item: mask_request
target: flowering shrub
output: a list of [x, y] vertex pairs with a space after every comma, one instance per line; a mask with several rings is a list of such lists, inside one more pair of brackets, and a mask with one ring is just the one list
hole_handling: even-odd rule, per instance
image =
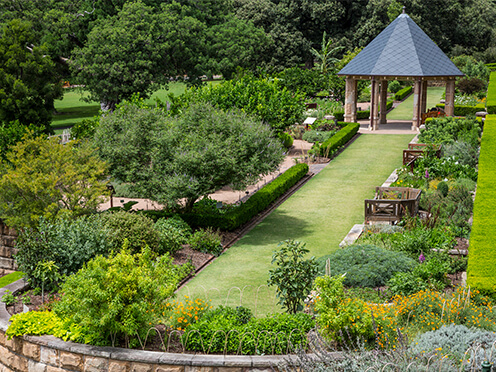
[[176, 300], [169, 302], [165, 305], [166, 310], [169, 311], [170, 316], [168, 321], [173, 328], [179, 330], [185, 330], [185, 328], [199, 320], [200, 318], [207, 310], [212, 308], [207, 301], [198, 298], [193, 300], [189, 296], [185, 295], [183, 301]]

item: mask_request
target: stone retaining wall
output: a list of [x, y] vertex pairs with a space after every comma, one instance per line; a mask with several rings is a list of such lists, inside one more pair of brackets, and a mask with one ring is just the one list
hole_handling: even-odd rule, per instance
[[[237, 356], [181, 354], [145, 351], [108, 347], [100, 347], [66, 342], [52, 336], [30, 336], [16, 337], [10, 340], [5, 336], [5, 332], [8, 327], [10, 315], [7, 311], [4, 303], [0, 303], [0, 372], [62, 372], [66, 371], [75, 372], [228, 372], [271, 371], [276, 369], [276, 365], [288, 356]], [[0, 289], [0, 298], [9, 290], [16, 293], [26, 285], [22, 279], [5, 287]]]
[[0, 276], [6, 275], [15, 271], [17, 267], [13, 258], [13, 256], [17, 251], [15, 248], [15, 242], [17, 235], [16, 231], [12, 228], [7, 227], [0, 219]]

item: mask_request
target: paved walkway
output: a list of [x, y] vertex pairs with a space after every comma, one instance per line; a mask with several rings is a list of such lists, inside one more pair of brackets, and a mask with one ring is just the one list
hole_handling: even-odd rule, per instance
[[411, 134], [415, 135], [419, 133], [417, 130], [412, 130], [412, 120], [392, 120], [385, 124], [379, 124], [379, 129], [375, 131], [369, 130], [370, 120], [359, 120], [360, 128], [358, 133], [367, 134]]

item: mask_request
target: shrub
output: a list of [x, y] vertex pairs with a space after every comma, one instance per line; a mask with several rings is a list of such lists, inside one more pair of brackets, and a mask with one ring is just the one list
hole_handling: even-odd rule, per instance
[[407, 97], [412, 91], [413, 90], [412, 86], [408, 86], [404, 88], [395, 93], [394, 99], [397, 101], [401, 101]]
[[310, 292], [313, 280], [317, 272], [317, 265], [313, 256], [305, 261], [303, 257], [310, 251], [305, 248], [305, 244], [294, 240], [287, 240], [278, 244], [281, 248], [273, 253], [271, 264], [276, 264], [277, 267], [269, 270], [269, 277], [267, 282], [269, 286], [276, 286], [276, 295], [278, 299], [278, 304], [286, 308], [289, 313], [293, 314], [303, 309], [303, 302]]
[[293, 139], [288, 133], [284, 132], [279, 132], [278, 136], [280, 139], [284, 148], [288, 149], [292, 146], [294, 141]]
[[305, 131], [302, 137], [303, 140], [312, 143], [319, 142], [323, 142], [332, 137], [336, 132], [337, 131], [328, 131], [312, 130], [308, 130], [310, 131]]
[[358, 338], [368, 341], [372, 339], [374, 335], [372, 324], [372, 318], [366, 307], [365, 303], [357, 299], [346, 298], [344, 294], [343, 283], [345, 275], [333, 277], [326, 276], [316, 277], [314, 286], [317, 296], [314, 302], [314, 308], [317, 315], [316, 321], [320, 328], [320, 332], [329, 340], [340, 344], [355, 340]]
[[42, 284], [35, 276], [34, 273], [39, 262], [46, 261], [53, 261], [58, 267], [60, 275], [71, 275], [77, 271], [89, 260], [99, 254], [104, 255], [108, 254], [112, 247], [109, 237], [109, 232], [100, 222], [97, 216], [82, 217], [74, 221], [62, 220], [51, 222], [43, 218], [39, 220], [38, 228], [22, 230], [16, 244], [18, 251], [15, 257], [20, 270], [24, 272], [32, 286], [37, 287]]
[[470, 166], [475, 168], [478, 163], [478, 146], [473, 146], [469, 143], [464, 141], [457, 141], [450, 144], [445, 145], [442, 152], [444, 157], [453, 158], [461, 164]]
[[111, 243], [114, 249], [122, 246], [125, 239], [127, 239], [129, 248], [133, 253], [139, 252], [145, 245], [149, 246], [153, 251], [160, 251], [160, 234], [155, 228], [153, 220], [141, 214], [131, 213], [123, 211], [118, 211], [110, 213], [101, 213], [100, 220], [103, 226], [109, 231]]
[[76, 123], [71, 127], [70, 132], [72, 137], [76, 139], [89, 139], [94, 137], [96, 130], [99, 124], [99, 117], [95, 117], [91, 119], [85, 119], [81, 121]]
[[259, 354], [284, 354], [298, 347], [305, 347], [307, 343], [306, 335], [315, 325], [310, 315], [301, 313], [295, 314], [277, 314], [261, 318], [253, 318], [249, 310], [243, 307], [233, 308], [221, 306], [205, 313], [201, 319], [187, 328], [184, 338], [187, 350], [193, 351], [222, 353]]
[[421, 130], [419, 136], [419, 141], [423, 143], [451, 144], [457, 141], [463, 141], [468, 143], [474, 147], [478, 147], [481, 134], [481, 127], [479, 122], [474, 118], [459, 118], [447, 117], [434, 119], [426, 123], [426, 128]]
[[477, 92], [484, 91], [486, 90], [486, 86], [487, 86], [486, 82], [481, 79], [477, 78], [461, 78], [461, 79], [457, 81], [456, 86], [459, 92], [463, 94], [473, 94]]
[[155, 324], [157, 317], [156, 311], [151, 311], [158, 308], [164, 301], [174, 293], [180, 280], [191, 270], [188, 265], [181, 267], [172, 264], [172, 260], [167, 254], [155, 259], [150, 249], [146, 248], [132, 256], [126, 242], [121, 251], [108, 257], [98, 256], [88, 262], [83, 269], [68, 278], [61, 288], [62, 299], [54, 305], [55, 314], [66, 321], [65, 327], [77, 326], [80, 332], [70, 337], [72, 341], [88, 343], [98, 345], [110, 345], [123, 344], [133, 346], [138, 344], [137, 335], [143, 340], [150, 327]]
[[343, 249], [339, 249], [330, 255], [319, 258], [319, 274], [324, 275], [325, 262], [330, 259], [330, 275], [335, 276], [345, 274], [344, 285], [352, 287], [378, 287], [386, 285], [387, 281], [397, 272], [407, 272], [413, 269], [415, 265], [415, 261], [411, 258], [407, 257], [404, 253], [385, 250], [372, 245], [353, 245]]
[[392, 93], [396, 93], [401, 89], [401, 85], [400, 81], [396, 80], [395, 80], [388, 82], [388, 91]]
[[399, 295], [409, 295], [424, 290], [443, 290], [448, 283], [447, 277], [447, 273], [449, 270], [449, 262], [440, 260], [436, 257], [432, 257], [427, 261], [416, 266], [413, 271], [409, 272], [396, 273], [388, 282], [390, 296]]
[[[176, 222], [169, 222], [174, 218], [160, 218], [155, 224], [155, 229], [158, 233], [159, 237], [159, 243], [157, 251], [160, 254], [164, 254], [166, 251], [172, 255], [176, 252], [182, 248], [182, 245], [187, 243], [188, 238], [185, 234], [181, 229], [176, 227]], [[177, 222], [180, 217], [177, 217], [173, 219]]]
[[221, 237], [218, 232], [214, 231], [211, 227], [206, 229], [197, 231], [190, 237], [189, 242], [191, 248], [202, 252], [212, 254], [218, 256], [222, 253], [223, 249], [221, 242]]
[[328, 157], [341, 147], [345, 145], [358, 131], [361, 126], [357, 123], [349, 123], [349, 124], [332, 137], [321, 144], [320, 149], [320, 155]]
[[436, 350], [442, 350], [442, 354], [454, 354], [455, 359], [461, 359], [468, 348], [475, 344], [483, 344], [492, 345], [496, 340], [496, 333], [474, 328], [469, 328], [463, 325], [450, 324], [444, 325], [434, 331], [428, 331], [418, 336], [411, 344], [410, 349], [415, 353], [424, 353]]
[[30, 311], [29, 312], [21, 313], [13, 315], [10, 320], [11, 322], [6, 332], [8, 339], [24, 335], [42, 335], [46, 334], [53, 335], [64, 338], [66, 340], [66, 332], [62, 326], [63, 322], [53, 311]]

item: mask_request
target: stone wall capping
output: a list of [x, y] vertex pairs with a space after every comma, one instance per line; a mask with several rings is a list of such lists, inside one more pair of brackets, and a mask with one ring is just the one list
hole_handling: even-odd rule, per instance
[[224, 366], [227, 367], [243, 367], [247, 365], [253, 366], [253, 361], [251, 356], [247, 355], [239, 356], [226, 355], [224, 358]]
[[163, 364], [168, 363], [166, 364], [175, 365], [191, 366], [193, 360], [194, 354], [169, 353], [163, 353], [161, 357], [160, 358], [160, 363]]

